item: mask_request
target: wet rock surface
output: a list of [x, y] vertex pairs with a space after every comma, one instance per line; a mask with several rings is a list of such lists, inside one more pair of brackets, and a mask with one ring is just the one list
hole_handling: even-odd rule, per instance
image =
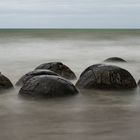
[[76, 76], [74, 72], [67, 66], [60, 62], [49, 62], [51, 63], [46, 63], [42, 64], [35, 69], [48, 69], [55, 72], [56, 73], [63, 77], [67, 79], [72, 80], [76, 79]]
[[76, 84], [77, 87], [82, 88], [89, 89], [93, 88], [100, 89], [128, 89], [135, 88], [137, 86], [135, 80], [132, 76], [128, 71], [117, 66], [111, 65], [100, 64], [96, 64], [89, 67], [83, 72], [82, 73], [79, 79]]
[[127, 61], [121, 58], [117, 57], [111, 57], [103, 61], [106, 62], [127, 62]]
[[42, 75], [40, 76], [36, 76], [28, 80], [23, 86], [20, 90], [19, 93], [19, 95], [25, 96], [46, 98], [51, 97], [58, 97], [74, 95], [78, 93], [78, 92], [74, 85], [70, 82], [58, 76]]
[[13, 88], [13, 85], [11, 81], [5, 76], [0, 73], [0, 90], [4, 90], [8, 89]]
[[39, 70], [35, 70], [28, 73], [24, 75], [17, 81], [16, 86], [23, 86], [27, 81], [33, 77], [41, 75], [53, 75], [57, 76], [59, 75], [54, 72], [49, 70], [41, 69], [37, 69]]

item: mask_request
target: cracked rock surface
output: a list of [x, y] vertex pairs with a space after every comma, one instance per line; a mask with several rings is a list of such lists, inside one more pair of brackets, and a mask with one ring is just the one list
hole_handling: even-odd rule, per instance
[[129, 89], [137, 87], [135, 79], [133, 77], [128, 71], [117, 66], [111, 65], [100, 64], [96, 64], [89, 67], [81, 74], [79, 79], [76, 84], [77, 87], [82, 88], [89, 89], [93, 88], [100, 89]]
[[51, 63], [46, 63], [42, 64], [35, 69], [48, 69], [55, 72], [56, 73], [63, 77], [67, 79], [72, 80], [76, 79], [76, 76], [74, 72], [67, 66], [60, 62], [49, 62]]
[[35, 70], [28, 73], [24, 75], [17, 81], [16, 85], [19, 86], [23, 86], [27, 81], [33, 77], [41, 75], [53, 75], [57, 76], [59, 75], [54, 72], [49, 70], [41, 69], [37, 69], [39, 70]]
[[44, 97], [42, 98], [49, 97], [59, 97], [73, 95], [77, 94], [78, 92], [75, 86], [70, 82], [58, 76], [42, 75], [40, 76], [36, 76], [30, 79], [25, 83], [21, 89], [20, 88], [19, 94], [24, 96], [39, 97]]

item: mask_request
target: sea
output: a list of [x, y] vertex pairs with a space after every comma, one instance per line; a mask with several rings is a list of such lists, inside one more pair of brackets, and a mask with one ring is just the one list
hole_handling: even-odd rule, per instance
[[[33, 100], [24, 99], [18, 96], [19, 88], [15, 86], [16, 89], [0, 93], [0, 139], [3, 140], [133, 140], [140, 140], [140, 91], [139, 87], [132, 90], [122, 90], [117, 91], [113, 90], [110, 91], [106, 90], [79, 90], [79, 94], [70, 97], [46, 99], [42, 100]], [[120, 57], [127, 61], [127, 63], [109, 63], [113, 65], [116, 65], [129, 71], [133, 76], [137, 83], [140, 78], [140, 30], [136, 29], [0, 29], [0, 72], [11, 80], [14, 85], [17, 82], [19, 78], [28, 72], [34, 70], [38, 65], [49, 62], [61, 62], [70, 67], [75, 73], [78, 79], [80, 75], [88, 66], [100, 63], [104, 63], [104, 60], [110, 57]], [[73, 84], [75, 84], [77, 80], [73, 80]]]

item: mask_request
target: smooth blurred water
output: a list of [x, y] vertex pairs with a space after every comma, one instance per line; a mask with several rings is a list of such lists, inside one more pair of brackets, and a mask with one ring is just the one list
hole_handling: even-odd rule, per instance
[[[22, 99], [18, 97], [18, 90], [16, 87], [15, 90], [0, 94], [0, 139], [5, 140], [45, 140], [43, 139], [52, 140], [72, 140], [70, 139], [79, 140], [86, 140], [84, 139], [93, 140], [130, 140], [134, 139], [139, 140], [140, 134], [140, 93], [139, 89], [123, 91], [110, 91], [96, 90], [82, 91], [77, 95], [72, 97], [55, 99], [39, 100], [32, 100]], [[32, 70], [41, 63], [53, 61], [60, 61], [66, 64], [75, 72], [78, 78], [83, 70], [90, 65], [103, 62], [104, 59], [114, 56], [120, 57], [128, 61], [128, 63], [119, 63], [115, 64], [130, 71], [137, 82], [140, 77], [140, 30], [0, 30], [0, 71], [5, 75], [10, 78], [14, 84], [23, 74]], [[74, 84], [77, 81], [73, 81]]]

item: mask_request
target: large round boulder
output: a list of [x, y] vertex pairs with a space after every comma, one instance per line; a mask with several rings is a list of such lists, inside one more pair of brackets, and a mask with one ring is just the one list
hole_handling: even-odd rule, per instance
[[5, 76], [0, 73], [0, 90], [4, 90], [8, 89], [13, 88], [13, 85], [11, 81]]
[[60, 62], [51, 62], [49, 63], [45, 63], [40, 65], [35, 69], [48, 69], [55, 72], [56, 73], [63, 77], [67, 79], [72, 80], [76, 79], [76, 76], [74, 72], [67, 66]]
[[103, 61], [106, 62], [127, 62], [123, 59], [118, 57], [111, 57], [109, 58]]
[[89, 67], [83, 72], [82, 73], [79, 79], [76, 84], [77, 87], [82, 88], [88, 89], [92, 88], [101, 89], [128, 89], [135, 88], [137, 86], [135, 81], [131, 74], [128, 71], [117, 66], [111, 65], [100, 64], [96, 64]]
[[32, 97], [44, 97], [42, 98], [51, 97], [59, 97], [73, 95], [77, 94], [78, 92], [74, 85], [70, 82], [58, 76], [42, 75], [40, 76], [36, 76], [28, 80], [23, 86], [20, 90], [19, 93], [19, 95], [27, 96]]
[[57, 76], [59, 75], [54, 72], [49, 70], [41, 69], [37, 69], [39, 70], [35, 70], [28, 73], [24, 75], [17, 81], [16, 86], [22, 86], [30, 79], [35, 76], [44, 75], [53, 75]]

